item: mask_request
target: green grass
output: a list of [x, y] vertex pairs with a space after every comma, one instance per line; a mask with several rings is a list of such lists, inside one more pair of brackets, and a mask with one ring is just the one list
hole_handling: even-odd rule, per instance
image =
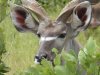
[[36, 51], [38, 48], [38, 40], [36, 36], [35, 36], [31, 33], [21, 33], [17, 32], [13, 25], [12, 25], [11, 21], [9, 17], [7, 17], [5, 21], [0, 24], [0, 26], [4, 31], [5, 43], [7, 52], [3, 57], [4, 59], [3, 60], [11, 69], [11, 71], [5, 75], [13, 75], [13, 73], [22, 71], [24, 69], [33, 64], [33, 60], [34, 60], [33, 58], [36, 53]]

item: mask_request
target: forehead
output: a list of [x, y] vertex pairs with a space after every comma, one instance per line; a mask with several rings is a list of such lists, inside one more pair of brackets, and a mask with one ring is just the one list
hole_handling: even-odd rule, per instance
[[38, 33], [53, 33], [56, 28], [57, 27], [63, 24], [62, 22], [52, 21], [44, 21], [39, 24]]

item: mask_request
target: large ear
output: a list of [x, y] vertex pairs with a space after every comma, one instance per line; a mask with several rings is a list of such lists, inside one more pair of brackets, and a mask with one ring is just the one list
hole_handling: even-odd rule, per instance
[[88, 26], [91, 20], [92, 15], [92, 11], [91, 4], [87, 1], [83, 1], [85, 2], [82, 2], [75, 7], [73, 11], [72, 17], [71, 20], [72, 18], [71, 26], [72, 28], [77, 30], [78, 31], [85, 30]]
[[73, 0], [69, 2], [63, 9], [59, 15], [56, 20], [59, 21], [64, 22], [62, 23], [66, 23], [66, 22], [71, 15], [75, 6], [80, 2], [77, 0]]
[[39, 25], [38, 21], [34, 20], [36, 19], [32, 17], [32, 16], [27, 9], [21, 6], [14, 4], [10, 4], [11, 12], [10, 11], [11, 15], [12, 21], [15, 26], [16, 29], [21, 32], [30, 31], [36, 34], [36, 33], [38, 29], [38, 25]]

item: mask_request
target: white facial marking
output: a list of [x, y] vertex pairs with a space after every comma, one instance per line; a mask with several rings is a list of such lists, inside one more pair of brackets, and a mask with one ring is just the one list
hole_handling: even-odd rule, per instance
[[40, 64], [36, 58], [34, 62], [36, 64]]
[[41, 36], [40, 41], [49, 41], [54, 40], [58, 37], [42, 37]]

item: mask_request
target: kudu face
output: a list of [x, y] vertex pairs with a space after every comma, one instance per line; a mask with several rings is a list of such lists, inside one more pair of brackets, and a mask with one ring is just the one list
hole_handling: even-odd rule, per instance
[[[41, 22], [40, 25], [39, 29], [40, 28], [39, 30], [38, 28], [38, 34], [40, 37], [40, 45], [39, 50], [36, 56], [36, 59], [38, 59], [34, 61], [38, 61], [42, 59], [43, 57], [49, 59], [47, 60], [53, 61], [54, 55], [52, 51], [52, 48], [55, 48], [55, 45], [56, 41], [60, 39], [60, 37], [61, 37], [65, 36], [63, 35], [67, 33], [65, 33], [66, 29], [66, 25], [64, 23], [55, 21], [55, 22], [50, 21], [47, 23], [48, 22], [44, 22], [44, 24], [48, 25], [44, 27], [46, 28], [41, 29]], [[59, 49], [58, 46], [57, 49]]]
[[[30, 31], [38, 35], [39, 35], [40, 39], [40, 40], [39, 44], [40, 43], [38, 52], [35, 57], [35, 62], [37, 63], [41, 62], [41, 59], [44, 58], [49, 59], [47, 60], [53, 61], [53, 60], [55, 56], [53, 52], [52, 54], [52, 49], [55, 48], [59, 49], [59, 47], [61, 45], [55, 46], [55, 42], [57, 44], [56, 42], [60, 40], [62, 43], [62, 46], [66, 40], [63, 40], [63, 42], [62, 42], [62, 38], [58, 38], [60, 37], [64, 34], [66, 33], [66, 38], [70, 38], [69, 39], [74, 37], [82, 30], [86, 29], [90, 21], [91, 17], [91, 6], [89, 2], [87, 1], [81, 3], [76, 5], [74, 5], [71, 7], [69, 7], [65, 10], [61, 12], [61, 13], [55, 21], [50, 20], [43, 8], [34, 0], [33, 1], [31, 0], [22, 0], [23, 6], [20, 6], [11, 4], [11, 16], [13, 20], [13, 22], [18, 31]], [[30, 10], [34, 13], [37, 18], [33, 17], [28, 10]], [[67, 23], [67, 21], [70, 16], [71, 16], [71, 22], [69, 23]], [[62, 49], [63, 45], [62, 47], [60, 49]], [[20, 9], [17, 9], [18, 8]]]

